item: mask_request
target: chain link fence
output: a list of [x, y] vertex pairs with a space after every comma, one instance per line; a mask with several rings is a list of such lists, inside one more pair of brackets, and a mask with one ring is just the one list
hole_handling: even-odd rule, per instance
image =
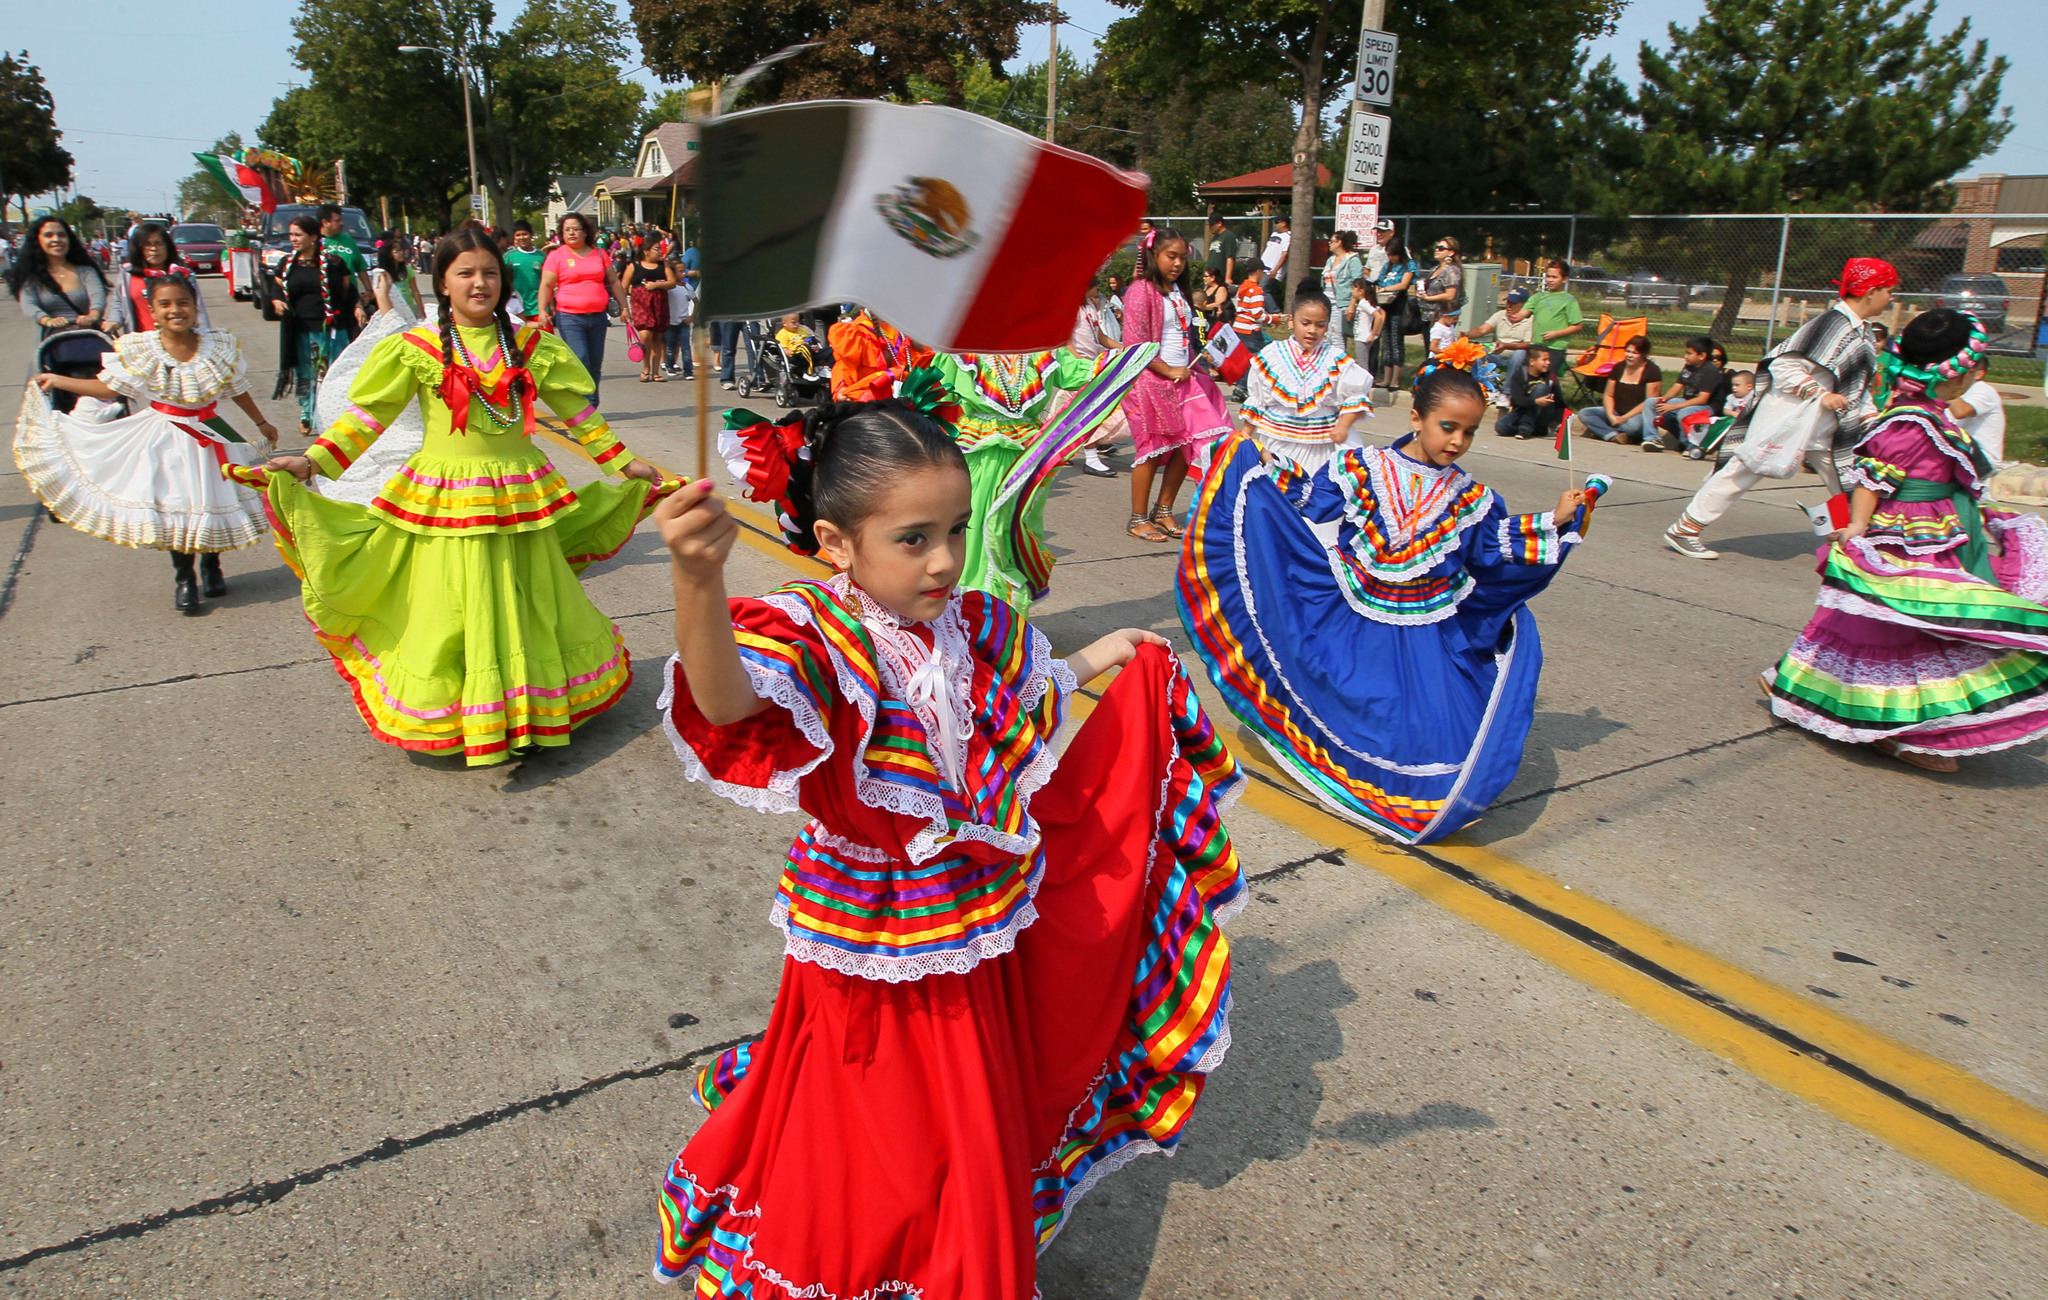
[[[1539, 287], [1545, 263], [1557, 257], [1574, 266], [1571, 288], [1591, 321], [1645, 317], [1657, 355], [1677, 355], [1684, 339], [1705, 334], [1724, 344], [1737, 364], [1753, 365], [1772, 344], [1835, 301], [1834, 279], [1849, 256], [1880, 256], [1898, 268], [1902, 279], [1892, 307], [1881, 319], [1895, 330], [1915, 313], [1937, 305], [1969, 310], [1982, 319], [1992, 340], [1996, 369], [2039, 378], [2032, 359], [2040, 342], [2048, 214], [1641, 216], [1617, 219], [1547, 214], [1387, 214], [1412, 257], [1427, 268], [1432, 246], [1448, 236], [1458, 242], [1464, 262], [1500, 264], [1504, 285]], [[1241, 259], [1257, 259], [1269, 217], [1223, 214]], [[1206, 217], [1151, 217], [1152, 222], [1184, 233], [1197, 251], [1205, 248]], [[1314, 265], [1318, 265], [1336, 218], [1316, 217]]]

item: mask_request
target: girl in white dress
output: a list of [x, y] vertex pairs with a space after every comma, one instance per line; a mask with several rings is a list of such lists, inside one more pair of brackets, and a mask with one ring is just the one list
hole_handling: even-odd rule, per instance
[[1329, 337], [1330, 303], [1322, 294], [1304, 285], [1297, 293], [1291, 320], [1293, 336], [1269, 344], [1258, 353], [1247, 373], [1247, 396], [1243, 408], [1243, 430], [1257, 442], [1268, 461], [1281, 457], [1307, 472], [1319, 471], [1342, 447], [1363, 445], [1351, 432], [1357, 417], [1371, 414], [1371, 375]]
[[[278, 432], [259, 412], [250, 394], [239, 343], [231, 333], [198, 327], [199, 300], [184, 276], [168, 275], [149, 281], [147, 305], [158, 328], [126, 335], [113, 342], [97, 379], [39, 374], [21, 410], [15, 444], [16, 463], [53, 516], [79, 530], [130, 547], [170, 550], [176, 577], [175, 608], [192, 615], [202, 609], [202, 598], [227, 594], [218, 553], [257, 544], [268, 531], [261, 497], [224, 476], [226, 466], [257, 464], [256, 450], [215, 412], [220, 398], [232, 398], [273, 446]], [[57, 413], [47, 393], [54, 388], [108, 401], [128, 399], [135, 414], [99, 423]]]
[[[411, 273], [380, 244], [378, 263], [369, 273], [379, 312], [330, 366], [316, 397], [316, 433], [322, 435], [349, 409], [348, 391], [365, 358], [382, 339], [422, 323], [406, 285]], [[337, 480], [317, 480], [322, 495], [367, 506], [405, 462], [424, 445], [424, 419], [416, 400], [409, 402], [394, 422]], [[434, 305], [428, 303], [424, 315], [432, 318]]]

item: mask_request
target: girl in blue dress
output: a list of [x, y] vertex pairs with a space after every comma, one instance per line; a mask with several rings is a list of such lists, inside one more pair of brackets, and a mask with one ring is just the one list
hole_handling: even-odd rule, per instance
[[1487, 411], [1482, 387], [1469, 373], [1446, 365], [1417, 382], [1409, 432], [1390, 447], [1346, 448], [1313, 473], [1271, 456], [1241, 434], [1225, 444], [1196, 504], [1177, 580], [1181, 617], [1223, 698], [1285, 769], [1338, 815], [1406, 844], [1433, 841], [1476, 819], [1514, 778], [1531, 722], [1542, 655], [1528, 600], [1544, 588], [1583, 534], [1592, 496], [1577, 488], [1561, 494], [1555, 511], [1511, 516], [1497, 495], [1457, 466]]

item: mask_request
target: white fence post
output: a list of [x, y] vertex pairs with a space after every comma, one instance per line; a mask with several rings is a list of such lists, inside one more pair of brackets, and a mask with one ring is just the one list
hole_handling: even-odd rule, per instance
[[1789, 214], [1782, 217], [1780, 246], [1778, 253], [1774, 278], [1770, 310], [1763, 350], [1767, 356], [1773, 345], [1786, 259], [1790, 218]]

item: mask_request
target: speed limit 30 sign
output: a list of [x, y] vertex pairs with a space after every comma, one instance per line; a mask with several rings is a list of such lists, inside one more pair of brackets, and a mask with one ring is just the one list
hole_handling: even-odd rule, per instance
[[1361, 102], [1383, 106], [1391, 104], [1398, 43], [1397, 36], [1384, 31], [1362, 30], [1360, 34], [1359, 58], [1356, 76], [1356, 99]]

